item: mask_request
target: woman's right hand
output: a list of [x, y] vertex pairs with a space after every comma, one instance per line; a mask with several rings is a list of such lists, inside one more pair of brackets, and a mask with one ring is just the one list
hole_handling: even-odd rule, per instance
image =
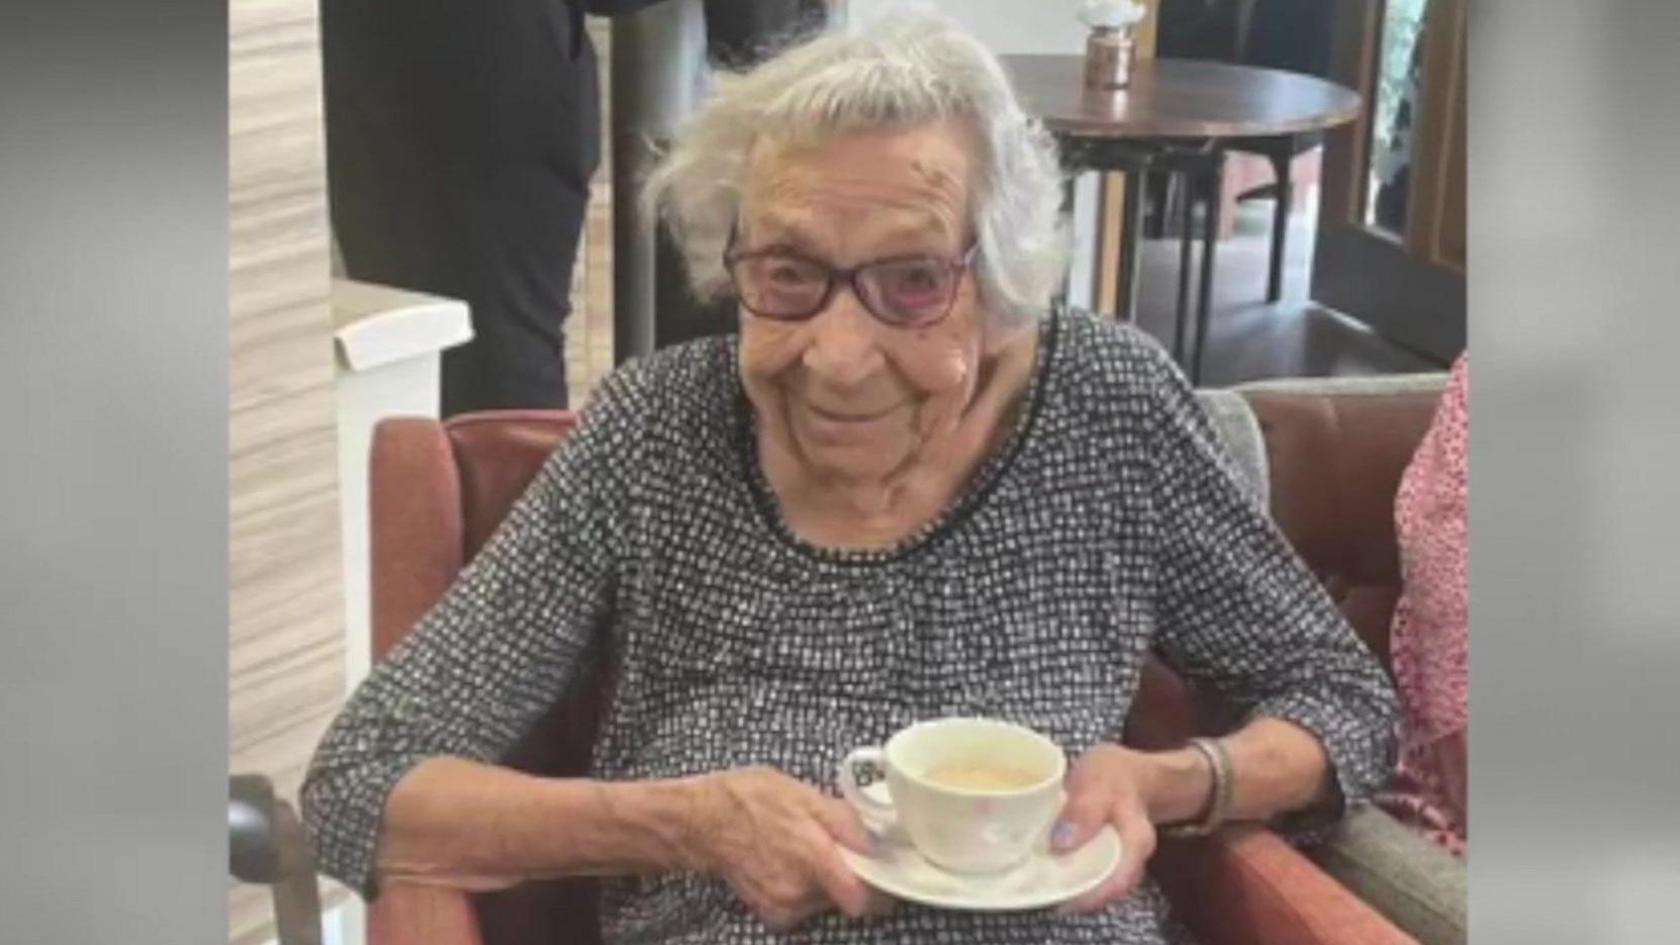
[[772, 768], [751, 768], [726, 771], [696, 779], [695, 847], [703, 868], [725, 879], [753, 912], [770, 927], [784, 931], [831, 907], [850, 917], [861, 918], [878, 913], [886, 904], [884, 898], [864, 884], [849, 868], [839, 854], [842, 846], [865, 855], [870, 851], [871, 837], [850, 806]]

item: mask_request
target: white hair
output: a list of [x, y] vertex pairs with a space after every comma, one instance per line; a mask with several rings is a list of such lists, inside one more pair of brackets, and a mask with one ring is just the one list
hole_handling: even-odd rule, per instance
[[995, 55], [945, 16], [921, 13], [886, 17], [852, 32], [829, 32], [791, 48], [746, 73], [720, 76], [713, 97], [703, 106], [649, 178], [643, 198], [666, 221], [685, 261], [696, 296], [713, 301], [731, 290], [722, 257], [739, 213], [751, 149], [762, 138], [804, 146], [843, 134], [912, 129], [955, 119], [972, 128], [981, 144], [969, 210], [978, 248], [974, 268], [984, 307], [1005, 323], [1020, 324], [1044, 313], [1065, 272], [1069, 244], [1062, 212], [1062, 177], [1055, 143], [1041, 125], [1023, 112]]

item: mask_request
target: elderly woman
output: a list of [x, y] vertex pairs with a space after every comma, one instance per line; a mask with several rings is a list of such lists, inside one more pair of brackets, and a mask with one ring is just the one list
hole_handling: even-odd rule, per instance
[[[403, 645], [367, 679], [323, 740], [302, 797], [327, 870], [372, 896], [383, 883], [426, 882], [482, 889], [566, 874], [608, 875], [601, 910], [607, 942], [903, 941], [1156, 943], [1173, 930], [1164, 898], [1143, 872], [1159, 825], [1295, 813], [1333, 816], [1388, 773], [1397, 708], [1383, 673], [1247, 493], [1181, 376], [1155, 345], [1127, 327], [1051, 307], [1065, 255], [1054, 144], [1024, 115], [994, 57], [943, 20], [911, 19], [811, 41], [724, 85], [649, 182], [702, 294], [738, 300], [740, 333], [662, 351], [611, 375], [501, 528]], [[868, 853], [872, 838], [830, 788], [838, 759], [917, 720], [956, 714], [1008, 718], [1053, 737], [1075, 760], [1055, 844], [1075, 849], [1108, 823], [1122, 836], [1124, 857], [1108, 882], [1060, 910], [988, 915], [885, 902], [845, 866], [841, 848]], [[1132, 751], [1118, 741], [1150, 651], [1249, 711], [1248, 722], [1212, 750]], [[589, 779], [539, 779], [494, 764], [581, 677], [606, 663], [615, 681]], [[1230, 796], [1213, 797], [1220, 759], [1228, 763]]]

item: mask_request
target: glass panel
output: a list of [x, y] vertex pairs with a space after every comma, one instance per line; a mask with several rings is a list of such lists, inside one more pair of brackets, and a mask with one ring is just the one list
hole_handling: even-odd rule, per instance
[[1422, 67], [1421, 49], [1422, 27], [1428, 0], [1389, 0], [1384, 5], [1372, 114], [1369, 177], [1366, 193], [1365, 224], [1400, 239], [1406, 231], [1406, 209], [1411, 175], [1412, 147], [1417, 126]]

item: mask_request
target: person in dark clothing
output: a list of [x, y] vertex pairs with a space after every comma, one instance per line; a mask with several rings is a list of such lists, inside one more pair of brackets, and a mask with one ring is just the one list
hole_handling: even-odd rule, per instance
[[[461, 299], [470, 306], [475, 338], [443, 355], [442, 409], [445, 416], [483, 409], [563, 407], [568, 403], [562, 333], [593, 175], [600, 161], [601, 108], [596, 60], [584, 15], [622, 15], [653, 5], [657, 0], [428, 0], [400, 5], [357, 0], [325, 0], [321, 7], [331, 219], [348, 276]], [[750, 59], [761, 39], [812, 13], [812, 0], [708, 3], [708, 27], [721, 33], [730, 56]]]
[[599, 160], [600, 117], [595, 56], [583, 22], [585, 12], [628, 12], [652, 1], [576, 4], [561, 0], [428, 0], [405, 4], [327, 0], [321, 5], [331, 220], [348, 276], [463, 299], [470, 307], [475, 339], [443, 354], [443, 414], [483, 409], [564, 406], [567, 399], [561, 333], [591, 180]]
[[827, 22], [829, 0], [707, 0], [704, 7], [709, 61], [722, 68], [738, 72], [761, 63], [795, 40], [821, 30]]

